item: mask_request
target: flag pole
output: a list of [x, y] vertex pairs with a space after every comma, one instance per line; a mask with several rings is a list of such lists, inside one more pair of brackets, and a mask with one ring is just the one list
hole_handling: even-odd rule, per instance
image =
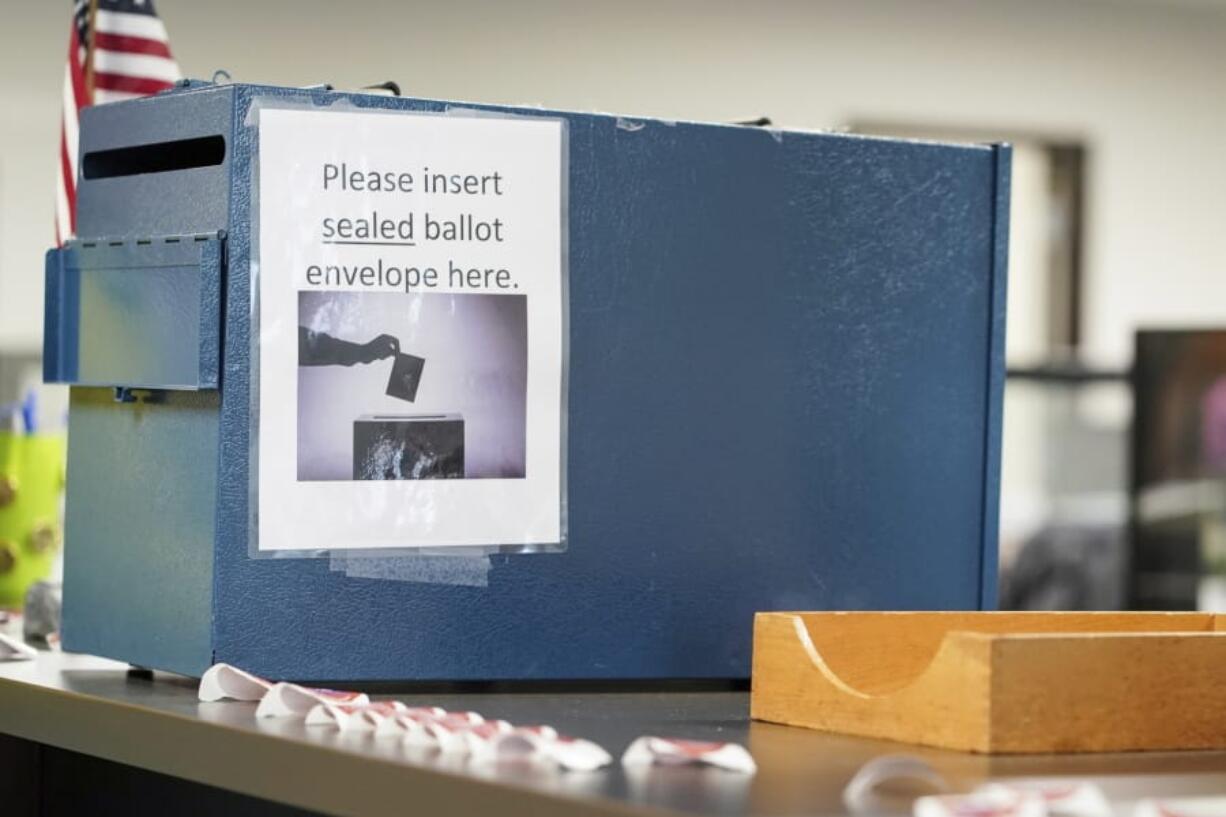
[[84, 75], [84, 82], [88, 104], [93, 104], [95, 85], [94, 71], [95, 37], [98, 0], [89, 0], [89, 5], [87, 23], [87, 32], [86, 53]]

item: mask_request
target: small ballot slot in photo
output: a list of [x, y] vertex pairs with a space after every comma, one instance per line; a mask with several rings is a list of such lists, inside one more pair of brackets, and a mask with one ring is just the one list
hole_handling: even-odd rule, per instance
[[465, 421], [458, 413], [423, 415], [365, 415], [354, 422], [353, 455], [353, 480], [398, 480], [465, 479]]

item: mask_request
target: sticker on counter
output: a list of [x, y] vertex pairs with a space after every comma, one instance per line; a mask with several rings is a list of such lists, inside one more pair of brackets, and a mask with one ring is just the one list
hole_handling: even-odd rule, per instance
[[913, 817], [1048, 817], [1048, 811], [1043, 797], [1039, 793], [1012, 791], [997, 788], [989, 791], [977, 791], [971, 794], [922, 796], [914, 801], [912, 809]]
[[992, 783], [980, 787], [979, 792], [989, 794], [1035, 794], [1043, 799], [1048, 817], [1113, 817], [1115, 812], [1103, 792], [1098, 786], [1086, 781], [1059, 779], [1046, 780], [1021, 780]]
[[522, 760], [547, 764], [568, 771], [593, 771], [612, 763], [612, 756], [602, 747], [591, 741], [560, 735], [553, 727], [542, 725], [538, 726], [519, 727], [499, 735], [489, 747], [488, 755], [495, 760]]
[[670, 766], [681, 765], [709, 766], [747, 774], [754, 774], [757, 769], [756, 763], [746, 749], [739, 744], [724, 742], [712, 742], [650, 736], [643, 736], [633, 741], [622, 756], [622, 765], [628, 767], [660, 765]]
[[1133, 812], [1133, 817], [1223, 817], [1226, 813], [1226, 797], [1195, 797], [1191, 798], [1145, 799], [1138, 802]]
[[398, 715], [409, 708], [399, 701], [379, 701], [354, 704], [327, 702], [317, 704], [307, 712], [304, 721], [305, 726], [331, 725], [343, 732], [352, 731], [371, 731], [381, 736], [392, 732]]
[[272, 686], [272, 682], [225, 663], [213, 664], [202, 676], [198, 688], [198, 699], [203, 702], [211, 702], [229, 700], [253, 702], [261, 700]]
[[15, 638], [0, 632], [0, 661], [33, 660], [37, 655], [37, 651]]
[[562, 545], [563, 392], [565, 357], [565, 125], [555, 118], [267, 107], [258, 111], [259, 179], [253, 218], [257, 241], [254, 365], [258, 368], [258, 506], [258, 551], [322, 551], [455, 546]]
[[316, 706], [326, 704], [349, 705], [365, 705], [369, 703], [369, 697], [364, 693], [304, 687], [293, 683], [281, 682], [273, 685], [261, 699], [255, 714], [259, 718], [305, 717]]

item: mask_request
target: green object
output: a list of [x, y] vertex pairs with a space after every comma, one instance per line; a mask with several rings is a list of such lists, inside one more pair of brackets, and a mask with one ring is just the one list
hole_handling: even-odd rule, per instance
[[62, 539], [60, 500], [64, 485], [66, 436], [62, 434], [42, 434], [28, 435], [0, 432], [0, 607], [20, 607], [29, 584], [48, 577]]

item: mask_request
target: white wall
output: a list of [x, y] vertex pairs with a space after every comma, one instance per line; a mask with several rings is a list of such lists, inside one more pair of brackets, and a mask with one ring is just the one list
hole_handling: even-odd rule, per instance
[[[237, 80], [354, 86], [393, 77], [415, 95], [721, 120], [767, 114], [787, 126], [822, 127], [872, 120], [1060, 134], [1084, 138], [1091, 145], [1086, 330], [1090, 358], [1110, 365], [1127, 363], [1134, 324], [1226, 322], [1226, 151], [1226, 5], [1219, 2], [1123, 2], [1116, 0], [864, 0], [860, 2], [634, 2], [595, 4], [541, 0], [510, 2], [460, 0], [430, 5], [380, 0], [341, 2], [226, 0], [161, 0], [160, 9], [185, 72], [207, 78], [215, 67], [227, 67]], [[6, 77], [0, 129], [0, 349], [39, 344], [43, 248], [50, 243], [60, 86], [69, 2], [16, 3], [5, 15], [0, 40], [0, 76]]]

